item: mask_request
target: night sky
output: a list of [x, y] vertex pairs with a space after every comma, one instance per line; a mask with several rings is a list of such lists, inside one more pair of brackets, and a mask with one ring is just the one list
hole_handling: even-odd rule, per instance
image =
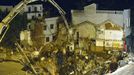
[[[83, 10], [83, 7], [92, 3], [94, 3], [98, 4], [97, 7], [98, 5], [97, 9], [110, 10], [121, 10], [125, 9], [134, 8], [134, 0], [55, 0], [63, 9], [67, 13], [67, 17], [70, 19], [69, 15], [70, 17], [70, 10], [72, 9], [76, 9]], [[53, 8], [53, 4], [52, 6], [51, 4], [47, 2], [43, 2], [44, 7], [45, 11], [51, 10], [50, 13], [51, 11], [51, 16], [55, 15], [56, 17], [57, 13], [59, 16], [58, 10], [57, 12], [57, 8], [56, 10], [54, 6]], [[22, 0], [0, 0], [0, 5], [15, 5], [21, 1]]]
[[[66, 10], [67, 9], [73, 9], [77, 8], [75, 9], [79, 8], [77, 9], [82, 9], [83, 6], [93, 3], [95, 3], [99, 4], [99, 8], [102, 9], [123, 9], [130, 8], [134, 8], [134, 0], [54, 0], [58, 2], [57, 3], [61, 6]], [[14, 5], [21, 1], [22, 0], [0, 0], [0, 5]]]
[[[134, 8], [134, 0], [55, 0], [63, 9], [67, 14], [66, 16], [70, 21], [71, 16], [70, 18], [71, 14], [70, 16], [71, 12], [69, 11], [72, 9], [76, 9], [83, 10], [83, 7], [90, 4], [94, 3], [98, 4], [97, 7], [98, 5], [97, 9], [110, 10], [121, 10], [125, 9]], [[50, 11], [51, 13], [51, 17], [59, 15], [59, 12], [55, 8], [54, 6], [47, 2], [43, 2], [44, 9], [45, 11], [52, 10]], [[0, 0], [0, 5], [15, 5], [21, 1], [22, 0]]]

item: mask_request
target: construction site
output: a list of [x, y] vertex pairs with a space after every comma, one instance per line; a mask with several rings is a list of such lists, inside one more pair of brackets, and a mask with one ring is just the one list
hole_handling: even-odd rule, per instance
[[[102, 11], [96, 10], [95, 4], [85, 7], [84, 11], [78, 10], [72, 10], [72, 22], [68, 22], [66, 18], [66, 12], [53, 0], [46, 0], [52, 5], [53, 5], [60, 15], [60, 16], [56, 17], [46, 18], [47, 15], [40, 12], [38, 9], [42, 11], [41, 6], [33, 9], [28, 9], [36, 6], [33, 5], [37, 0], [22, 0], [19, 4], [15, 5], [6, 16], [0, 23], [0, 42], [2, 42], [1, 46], [0, 47], [0, 74], [3, 75], [124, 75], [122, 74], [117, 74], [112, 72], [114, 72], [118, 69], [128, 64], [133, 61], [132, 55], [127, 51], [131, 51], [132, 50], [128, 48], [126, 44], [126, 30], [124, 26], [118, 25], [120, 24], [119, 22], [118, 16], [122, 15], [122, 11]], [[13, 41], [14, 43], [13, 42], [14, 47], [10, 48], [3, 46], [4, 43], [8, 41], [8, 40], [3, 39], [7, 37], [7, 33], [12, 26], [13, 25], [10, 25], [13, 19], [19, 14], [23, 12], [25, 7], [26, 9], [26, 5], [27, 7], [26, 11], [28, 20], [25, 29], [21, 30], [18, 34], [19, 38], [17, 41]], [[34, 13], [34, 9], [39, 13]], [[118, 21], [114, 19], [114, 18], [118, 18]], [[90, 17], [88, 19], [84, 19], [88, 17]], [[33, 13], [28, 13], [31, 11]], [[116, 16], [112, 17], [114, 16], [112, 15], [118, 15]], [[109, 16], [113, 16], [111, 17], [109, 19]], [[14, 31], [12, 32], [18, 32], [16, 31], [18, 30]], [[94, 13], [95, 10], [95, 15]], [[103, 19], [101, 18], [104, 17]]]

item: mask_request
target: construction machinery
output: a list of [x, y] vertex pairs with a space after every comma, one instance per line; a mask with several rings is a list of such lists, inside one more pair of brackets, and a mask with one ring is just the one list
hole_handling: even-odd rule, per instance
[[[5, 35], [10, 26], [9, 23], [13, 20], [15, 16], [21, 12], [25, 7], [27, 4], [38, 0], [23, 0], [15, 6], [9, 13], [0, 23], [0, 42], [1, 42]], [[65, 17], [65, 13], [66, 14], [64, 10], [53, 0], [46, 0], [53, 5], [59, 12], [65, 24], [66, 32], [69, 33], [69, 26], [67, 21]], [[68, 34], [67, 35], [68, 37]]]
[[[69, 42], [68, 39], [64, 41], [64, 43], [57, 48], [57, 46], [51, 46], [53, 47], [52, 50], [49, 45], [50, 48], [51, 50], [47, 52], [43, 51], [35, 51], [37, 52], [37, 56], [35, 58], [37, 58], [39, 59], [33, 63], [35, 64], [31, 64], [32, 61], [34, 58], [34, 56], [33, 59], [29, 56], [29, 57], [27, 56], [19, 44], [17, 44], [18, 49], [19, 49], [22, 54], [24, 58], [23, 60], [25, 60], [23, 64], [27, 66], [25, 67], [30, 67], [35, 75], [37, 75], [38, 74], [33, 65], [39, 63], [39, 65], [43, 68], [47, 69], [50, 73], [52, 75], [57, 75], [53, 73], [55, 73], [57, 68], [56, 67], [56, 63], [60, 64], [58, 66], [59, 72], [62, 71], [63, 73], [59, 75], [61, 75], [80, 75], [84, 75], [89, 72], [92, 72], [87, 75], [91, 75], [94, 68], [98, 73], [99, 73], [98, 67], [104, 67], [102, 66], [106, 64], [102, 63], [107, 60], [110, 56], [108, 57], [102, 54], [100, 55], [98, 55], [94, 53], [88, 53], [87, 50], [89, 49], [87, 45], [86, 49], [87, 48], [86, 50], [84, 45], [84, 44], [83, 45], [84, 47], [80, 48], [79, 46], [74, 48], [72, 46], [74, 43], [75, 42], [71, 35], [72, 31], [73, 30], [70, 30], [69, 26], [65, 17], [65, 11], [53, 0], [46, 0], [49, 2], [58, 9], [59, 12], [64, 21], [66, 30], [68, 34], [64, 35], [67, 36], [69, 38]], [[34, 1], [38, 1], [36, 0], [23, 0], [18, 4], [16, 5], [2, 21], [0, 24], [0, 42], [1, 42], [6, 33], [9, 28], [10, 25], [9, 24], [16, 15], [21, 12], [22, 8], [23, 10], [27, 4]], [[91, 47], [93, 44], [93, 48], [91, 48], [94, 52], [96, 49], [96, 45], [95, 47], [96, 41], [92, 40], [94, 41], [90, 40], [92, 41], [91, 43]], [[80, 41], [79, 32], [77, 35], [76, 44], [82, 43]], [[86, 41], [90, 39], [83, 38], [85, 39], [82, 39], [83, 42], [84, 43], [86, 44], [91, 41], [88, 41]], [[54, 51], [52, 52], [53, 48], [56, 49], [60, 51], [55, 53], [54, 52]], [[40, 64], [40, 59], [43, 60]], [[63, 53], [63, 52], [65, 48], [65, 53]], [[104, 56], [106, 57], [108, 58], [104, 58]], [[56, 60], [54, 60], [57, 59], [57, 63]], [[102, 75], [101, 74], [97, 74], [100, 75]], [[65, 30], [64, 28], [63, 30]], [[38, 57], [39, 54], [39, 58]], [[57, 58], [56, 56], [57, 54]], [[52, 58], [56, 58], [54, 59]], [[97, 67], [97, 71], [96, 69]], [[53, 65], [55, 66], [52, 66]], [[66, 71], [66, 74], [65, 73]]]
[[[10, 26], [11, 25], [9, 25], [12, 20], [13, 20], [15, 16], [21, 12], [26, 6], [27, 4], [38, 0], [23, 0], [15, 6], [9, 13], [0, 23], [0, 43], [2, 41], [6, 33]], [[17, 49], [21, 51], [18, 51], [21, 53], [24, 58], [21, 59], [25, 61], [22, 61], [22, 63], [24, 66], [25, 68], [25, 66], [31, 69], [33, 73], [33, 74], [37, 75], [38, 74], [36, 70], [34, 69], [36, 69], [34, 65], [33, 67], [34, 64], [30, 63], [33, 61], [30, 61], [34, 59], [28, 59], [32, 57], [28, 57], [23, 50], [19, 44], [17, 42], [16, 46], [19, 48]], [[62, 17], [64, 21], [66, 26], [65, 27], [68, 33], [69, 27], [69, 26], [65, 17], [65, 11], [63, 10], [62, 9], [54, 0], [48, 0], [48, 2], [49, 2], [58, 9], [58, 10]], [[50, 63], [49, 60], [48, 62]], [[34, 63], [36, 63], [35, 61]], [[50, 65], [49, 67], [51, 67]], [[53, 73], [52, 75], [54, 75]]]
[[18, 14], [25, 8], [27, 4], [38, 0], [23, 0], [15, 6], [9, 13], [0, 23], [0, 42], [1, 42], [6, 33], [9, 28], [10, 25], [9, 24], [14, 18], [17, 14]]
[[59, 12], [65, 23], [67, 31], [68, 29], [69, 31], [69, 26], [67, 21], [65, 17], [66, 12], [53, 0], [46, 0], [49, 2], [56, 8], [57, 8], [57, 9]]

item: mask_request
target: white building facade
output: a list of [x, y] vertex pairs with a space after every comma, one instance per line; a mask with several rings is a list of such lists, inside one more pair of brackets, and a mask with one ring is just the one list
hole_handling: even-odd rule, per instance
[[[53, 41], [55, 38], [55, 36], [57, 32], [58, 25], [58, 21], [59, 17], [54, 17], [50, 18], [46, 18], [46, 20], [45, 18], [46, 24], [44, 24], [44, 36], [45, 42], [46, 44]], [[20, 39], [22, 43], [26, 45], [26, 44], [30, 45], [34, 45], [33, 44], [31, 37], [31, 32], [29, 28], [29, 26], [27, 30], [21, 31], [20, 35]]]
[[46, 24], [44, 27], [45, 40], [47, 40], [44, 42], [51, 42], [55, 39], [55, 35], [57, 32], [58, 25], [58, 21], [59, 17], [54, 17], [50, 18], [46, 18], [46, 20], [45, 18]]
[[33, 3], [28, 4], [25, 9], [24, 11], [27, 13], [27, 19], [29, 20], [35, 18], [42, 17], [43, 15], [43, 5], [40, 3], [33, 2]]
[[110, 10], [97, 10], [96, 8], [96, 4], [92, 4], [87, 6], [86, 7], [85, 5], [84, 10], [71, 10], [72, 16], [72, 23], [75, 25], [85, 21], [89, 21], [95, 24], [99, 24], [107, 20], [110, 20], [114, 23], [123, 27], [126, 21], [125, 20], [125, 19], [129, 19], [129, 17], [126, 18], [125, 16], [128, 14], [124, 14], [124, 13], [123, 9], [122, 11]]
[[[105, 47], [106, 48], [110, 47], [111, 48], [117, 48], [122, 49], [124, 45], [123, 46], [124, 42], [123, 40], [124, 36], [124, 32], [121, 26], [114, 24], [113, 23], [109, 21], [106, 21], [100, 25], [97, 29], [97, 33], [96, 36], [98, 37], [96, 37], [99, 41], [99, 43], [101, 39], [101, 43], [102, 41]], [[100, 45], [98, 44], [96, 43], [96, 45]]]

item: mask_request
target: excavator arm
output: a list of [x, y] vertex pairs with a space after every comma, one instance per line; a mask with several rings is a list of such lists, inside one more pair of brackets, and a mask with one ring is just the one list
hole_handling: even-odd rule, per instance
[[25, 7], [27, 4], [38, 0], [23, 0], [15, 6], [9, 13], [0, 23], [0, 42], [1, 42], [6, 33], [9, 28], [9, 24], [17, 14], [21, 12]]
[[[0, 23], [0, 42], [1, 42], [5, 35], [7, 31], [8, 30], [10, 25], [9, 24], [15, 16], [23, 10], [27, 4], [38, 0], [23, 0], [15, 6], [9, 13]], [[66, 14], [64, 10], [53, 0], [46, 0], [49, 2], [55, 7], [57, 8], [63, 19], [65, 23], [67, 31], [69, 30], [69, 26], [67, 21], [65, 17], [65, 13]]]
[[58, 10], [60, 14], [64, 21], [66, 29], [67, 29], [68, 32], [69, 29], [69, 25], [67, 21], [65, 16], [66, 12], [53, 0], [46, 0], [49, 2]]

